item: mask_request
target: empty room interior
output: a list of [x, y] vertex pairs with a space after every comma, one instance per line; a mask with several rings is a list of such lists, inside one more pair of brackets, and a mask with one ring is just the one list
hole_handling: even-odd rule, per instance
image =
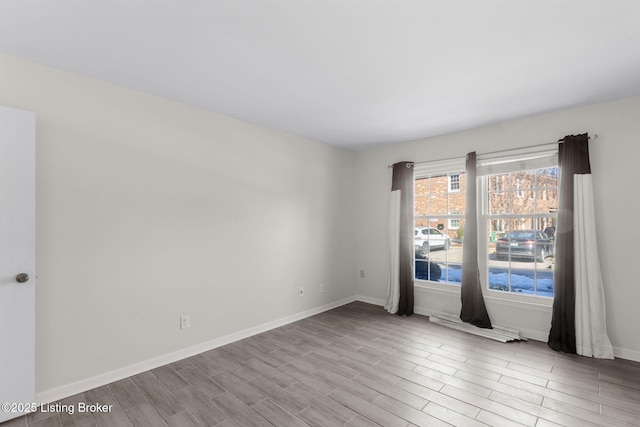
[[0, 138], [2, 273], [0, 277], [0, 424], [8, 426], [96, 425], [101, 426], [376, 426], [640, 425], [640, 287], [632, 247], [640, 240], [637, 162], [640, 146], [640, 3], [629, 0], [546, 1], [319, 1], [259, 0], [195, 2], [3, 0], [0, 4]]

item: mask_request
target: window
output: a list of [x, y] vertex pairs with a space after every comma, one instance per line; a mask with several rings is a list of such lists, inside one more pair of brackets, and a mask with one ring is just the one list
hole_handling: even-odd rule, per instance
[[431, 163], [427, 165], [418, 165], [414, 166], [415, 192], [414, 228], [415, 248], [415, 279], [448, 284], [460, 285], [461, 280], [462, 252], [462, 237], [464, 221], [465, 187], [465, 173], [449, 171], [458, 171], [464, 167], [464, 159], [453, 162], [441, 163]]
[[[489, 291], [538, 297], [553, 297], [553, 273], [554, 237], [558, 204], [558, 180], [557, 155], [554, 148], [550, 151], [508, 153], [508, 157], [495, 157], [478, 161], [478, 189], [479, 237], [479, 247], [482, 281]], [[414, 226], [415, 260], [415, 280], [424, 281], [453, 285], [461, 284], [466, 182], [466, 174], [458, 171], [464, 168], [464, 159], [414, 165], [415, 193]]]
[[[452, 218], [450, 219], [449, 220], [449, 229], [452, 230], [459, 230], [461, 222], [459, 218]], [[451, 214], [457, 215], [461, 213], [458, 211], [453, 211], [452, 210]]]
[[454, 174], [450, 174], [448, 175], [449, 179], [448, 178], [449, 187], [449, 191], [454, 192], [460, 191], [460, 176], [459, 172]]
[[[484, 201], [483, 208], [483, 216], [488, 238], [486, 245], [486, 256], [487, 264], [486, 273], [488, 289], [498, 291], [544, 297], [553, 297], [553, 259], [555, 246], [554, 235], [558, 202], [558, 193], [559, 173], [555, 157], [550, 155], [546, 163], [547, 167], [509, 171], [487, 174], [481, 187]], [[526, 167], [528, 162], [521, 162], [519, 167]]]

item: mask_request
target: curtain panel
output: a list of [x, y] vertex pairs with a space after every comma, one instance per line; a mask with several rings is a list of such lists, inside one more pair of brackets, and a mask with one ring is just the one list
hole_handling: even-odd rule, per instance
[[602, 358], [613, 358], [613, 350], [606, 332], [606, 319], [604, 295], [604, 286], [601, 275], [596, 239], [595, 220], [588, 141], [588, 134], [565, 137], [559, 145], [560, 186], [558, 218], [556, 232], [555, 267], [554, 278], [554, 298], [551, 329], [549, 335], [548, 346], [558, 351]]
[[465, 222], [462, 263], [461, 299], [462, 305], [460, 315], [460, 319], [481, 328], [493, 328], [485, 305], [480, 278], [478, 255], [478, 231], [477, 196], [476, 152], [467, 153], [466, 164], [466, 175]]
[[391, 191], [388, 237], [389, 236], [389, 251], [390, 268], [387, 297], [384, 308], [389, 312], [395, 314], [398, 310], [399, 299], [400, 295], [399, 274], [400, 256], [399, 252], [400, 244], [400, 220], [401, 190]]
[[393, 165], [391, 205], [389, 227], [390, 251], [390, 272], [388, 293], [385, 307], [389, 312], [401, 315], [412, 315], [414, 308], [414, 283], [413, 274], [414, 252], [414, 211], [414, 187], [413, 162], [400, 162]]

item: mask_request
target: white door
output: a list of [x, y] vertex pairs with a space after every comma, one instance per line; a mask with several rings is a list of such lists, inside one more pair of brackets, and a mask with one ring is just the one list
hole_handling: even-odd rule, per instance
[[0, 422], [19, 416], [25, 405], [34, 401], [35, 397], [35, 117], [33, 113], [0, 106], [0, 406]]

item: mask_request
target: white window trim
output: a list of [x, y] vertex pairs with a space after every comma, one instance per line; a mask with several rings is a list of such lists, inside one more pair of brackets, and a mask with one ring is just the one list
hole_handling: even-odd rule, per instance
[[[477, 167], [477, 201], [478, 236], [488, 236], [488, 219], [497, 215], [489, 215], [488, 200], [484, 197], [488, 192], [488, 175], [554, 167], [558, 167], [557, 149], [553, 149], [515, 156], [495, 157], [489, 160], [480, 161]], [[523, 295], [518, 293], [495, 290], [489, 288], [488, 245], [480, 244], [478, 248], [478, 262], [483, 290], [487, 295], [497, 299], [537, 304], [543, 306], [552, 305], [554, 297], [548, 297], [536, 295]], [[547, 218], [547, 214], [540, 214]]]
[[[486, 156], [479, 155], [477, 159], [477, 215], [479, 236], [488, 235], [487, 220], [485, 212], [488, 212], [487, 202], [482, 195], [488, 194], [488, 185], [486, 175], [513, 172], [520, 170], [540, 169], [558, 166], [557, 144], [549, 144], [543, 148], [530, 148], [519, 150], [508, 150], [509, 155], [502, 155], [496, 152]], [[487, 264], [488, 256], [488, 245], [482, 244], [478, 246], [478, 263], [486, 299], [511, 306], [518, 305], [525, 307], [540, 307], [545, 311], [553, 305], [553, 298], [534, 295], [526, 295], [490, 289], [488, 285], [488, 268]], [[414, 168], [414, 180], [441, 173], [449, 175], [455, 173], [450, 171], [465, 169], [465, 158], [458, 158], [422, 163], [415, 163]], [[453, 293], [460, 294], [461, 287], [457, 284], [437, 282], [432, 282], [416, 278], [414, 287], [444, 293]], [[448, 177], [448, 186], [450, 181]]]
[[[451, 193], [450, 184], [450, 175], [460, 175], [464, 173], [465, 169], [466, 157], [447, 159], [414, 164], [414, 174], [413, 178], [414, 182], [419, 179], [442, 175], [447, 175], [447, 190]], [[455, 292], [459, 293], [460, 284], [445, 282], [434, 282], [422, 279], [415, 278], [415, 266], [414, 269], [414, 286], [420, 288], [441, 290], [442, 291]], [[433, 214], [435, 215], [414, 216], [414, 221], [419, 218], [431, 219], [435, 218], [446, 219], [449, 226], [449, 219], [464, 219], [464, 214]], [[452, 192], [458, 192], [461, 190], [455, 190]]]
[[478, 156], [476, 172], [477, 177], [489, 175], [520, 171], [522, 170], [541, 169], [558, 166], [557, 143], [547, 149], [543, 148], [534, 149], [510, 150], [508, 155], [501, 155], [497, 153], [485, 156], [482, 155]]
[[[462, 173], [460, 172], [453, 172], [447, 174], [447, 184], [449, 193], [456, 193], [461, 191], [461, 179], [460, 177]], [[457, 176], [458, 178], [458, 188], [453, 190], [452, 186], [452, 176]]]
[[460, 158], [450, 159], [432, 161], [414, 164], [414, 179], [423, 178], [430, 175], [446, 174], [453, 173], [452, 171], [465, 171], [465, 157]]

